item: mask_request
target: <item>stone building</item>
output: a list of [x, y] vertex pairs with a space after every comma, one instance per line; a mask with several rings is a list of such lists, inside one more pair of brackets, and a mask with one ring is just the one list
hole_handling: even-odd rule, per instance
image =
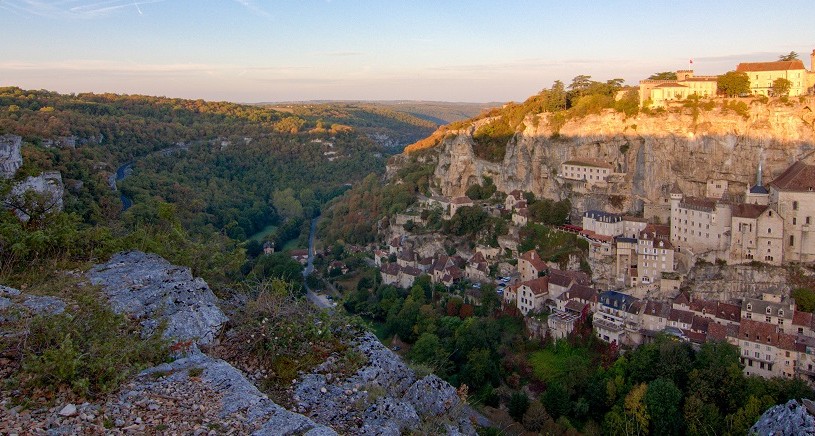
[[810, 165], [802, 161], [798, 161], [769, 183], [769, 199], [770, 207], [776, 210], [783, 220], [783, 262], [810, 262], [815, 261], [815, 165]]
[[548, 270], [548, 267], [546, 263], [535, 250], [530, 250], [521, 255], [518, 260], [518, 269], [520, 276], [520, 281], [528, 281], [539, 277], [544, 271]]
[[[772, 96], [772, 92], [773, 82], [780, 78], [787, 79], [790, 83], [789, 96], [798, 96], [807, 94], [810, 86], [810, 77], [813, 73], [806, 70], [802, 61], [797, 59], [790, 61], [758, 62], [739, 63], [735, 71], [747, 74], [750, 82], [750, 90], [752, 94], [757, 95]], [[815, 59], [815, 51], [813, 51], [813, 59]]]
[[639, 85], [639, 90], [640, 106], [642, 106], [648, 101], [653, 108], [664, 107], [667, 102], [683, 100], [692, 95], [697, 95], [701, 97], [712, 97], [716, 95], [717, 91], [717, 76], [696, 76], [692, 70], [677, 70], [677, 80], [656, 80], [650, 79], [640, 80]]
[[560, 167], [560, 177], [567, 180], [585, 181], [589, 185], [606, 186], [607, 182], [608, 176], [612, 174], [612, 166], [599, 160], [587, 159], [576, 159], [563, 162]]
[[735, 264], [759, 261], [775, 265], [781, 265], [783, 258], [783, 220], [771, 207], [755, 204], [738, 204], [732, 206], [732, 214], [730, 244], [729, 262]]
[[637, 274], [636, 279], [643, 284], [650, 284], [660, 281], [663, 273], [674, 271], [674, 250], [670, 240], [670, 230], [668, 226], [656, 225], [650, 224], [640, 233], [637, 245]]
[[728, 237], [731, 223], [731, 206], [721, 199], [686, 197], [675, 185], [670, 194], [671, 198], [671, 243], [679, 249], [687, 249], [697, 255], [725, 253], [730, 246]]

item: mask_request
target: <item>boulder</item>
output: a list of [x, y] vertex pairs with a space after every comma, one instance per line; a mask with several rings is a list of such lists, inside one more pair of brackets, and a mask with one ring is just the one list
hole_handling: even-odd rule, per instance
[[90, 270], [88, 275], [92, 284], [101, 286], [115, 312], [125, 313], [134, 318], [142, 319], [143, 335], [150, 336], [162, 323], [166, 323], [164, 337], [179, 341], [193, 341], [201, 345], [211, 344], [227, 318], [218, 306], [218, 300], [203, 279], [193, 277], [189, 268], [175, 266], [159, 256], [136, 251], [117, 253], [106, 263], [97, 265]]
[[802, 404], [795, 400], [790, 400], [786, 404], [774, 406], [766, 411], [750, 429], [748, 434], [781, 436], [806, 435], [815, 435], [815, 419]]

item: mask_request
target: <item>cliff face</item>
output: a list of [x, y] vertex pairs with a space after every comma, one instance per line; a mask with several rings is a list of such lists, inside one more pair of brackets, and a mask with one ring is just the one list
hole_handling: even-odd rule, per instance
[[[692, 109], [626, 118], [623, 114], [608, 110], [601, 114], [567, 121], [556, 133], [545, 114], [529, 115], [509, 143], [502, 162], [490, 162], [477, 158], [473, 152], [473, 133], [479, 125], [447, 135], [437, 148], [439, 155], [435, 174], [441, 194], [451, 196], [463, 195], [469, 185], [480, 182], [484, 176], [492, 177], [499, 190], [506, 192], [516, 189], [532, 192], [539, 196], [557, 199], [569, 196], [578, 207], [601, 208], [611, 194], [625, 197], [618, 207], [620, 212], [639, 209], [642, 203], [656, 203], [667, 194], [672, 184], [677, 182], [686, 195], [704, 196], [707, 180], [728, 180], [731, 193], [739, 194], [755, 182], [759, 160], [763, 159], [765, 184], [796, 160], [809, 155], [815, 144], [815, 98], [810, 97], [803, 102], [790, 105], [753, 103], [749, 108], [748, 117], [719, 108], [708, 111], [700, 109], [694, 118]], [[616, 174], [608, 188], [596, 188], [575, 193], [572, 185], [556, 178], [561, 163], [576, 158], [596, 159], [610, 164]]]

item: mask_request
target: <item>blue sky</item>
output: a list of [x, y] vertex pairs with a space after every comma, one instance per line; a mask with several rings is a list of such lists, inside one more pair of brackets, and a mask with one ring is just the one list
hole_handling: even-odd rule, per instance
[[653, 72], [686, 68], [691, 57], [697, 74], [718, 74], [734, 69], [739, 61], [775, 60], [780, 54], [796, 50], [810, 69], [809, 55], [815, 47], [815, 0], [775, 2], [755, 1], [529, 1], [267, 0], [0, 0], [0, 85], [68, 92], [118, 92], [246, 102], [327, 99], [485, 101], [522, 100], [560, 79], [568, 83], [577, 74], [590, 74], [596, 81], [619, 77], [631, 85]]

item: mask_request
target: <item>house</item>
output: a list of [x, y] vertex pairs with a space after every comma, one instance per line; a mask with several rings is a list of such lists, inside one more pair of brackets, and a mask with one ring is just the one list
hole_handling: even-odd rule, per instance
[[349, 269], [343, 262], [339, 261], [332, 261], [329, 265], [329, 274], [333, 271], [339, 271], [340, 274], [346, 274], [349, 270]]
[[748, 76], [750, 83], [750, 91], [755, 95], [773, 96], [773, 82], [779, 78], [788, 80], [790, 83], [789, 96], [795, 96], [806, 95], [808, 91], [810, 76], [811, 73], [806, 70], [801, 60], [796, 59], [791, 61], [757, 62], [747, 62], [738, 64], [736, 72], [744, 73]]
[[737, 338], [740, 351], [740, 359], [746, 375], [758, 375], [766, 378], [779, 377], [793, 377], [795, 373], [796, 345], [795, 337], [785, 333], [777, 328], [777, 326], [769, 323], [742, 318], [739, 328]]
[[562, 163], [560, 167], [560, 173], [558, 176], [566, 180], [584, 181], [588, 185], [607, 186], [607, 182], [608, 176], [612, 174], [612, 166], [605, 162], [593, 159], [573, 159]]
[[459, 283], [464, 277], [464, 273], [457, 265], [453, 265], [445, 268], [445, 269], [440, 282], [449, 288]]
[[380, 271], [382, 278], [383, 284], [388, 285], [399, 285], [400, 271], [401, 269], [398, 264], [394, 263], [387, 263], [380, 267]]
[[776, 210], [783, 220], [783, 229], [768, 228], [768, 232], [783, 233], [783, 262], [810, 262], [815, 261], [815, 165], [811, 165], [798, 161], [788, 168], [779, 176], [769, 183], [769, 202], [772, 209]]
[[781, 266], [783, 258], [783, 219], [774, 209], [767, 205], [751, 204], [738, 204], [732, 206], [732, 215], [729, 260], [732, 264], [747, 263], [754, 261], [759, 261]]
[[381, 267], [384, 261], [388, 261], [389, 253], [383, 250], [378, 249], [374, 251], [374, 263], [377, 267]]
[[544, 276], [530, 280], [524, 281], [517, 285], [515, 292], [516, 294], [516, 305], [524, 316], [532, 311], [537, 312], [544, 308], [544, 303], [548, 295], [548, 277]]
[[489, 281], [489, 265], [481, 252], [476, 252], [476, 254], [470, 259], [465, 267], [465, 277], [472, 282], [485, 282]]
[[402, 238], [397, 236], [393, 238], [390, 242], [388, 247], [389, 251], [389, 254], [398, 254], [401, 249], [402, 245]]
[[745, 298], [742, 303], [741, 314], [741, 321], [748, 320], [760, 321], [777, 326], [782, 331], [789, 333], [796, 333], [797, 328], [793, 325], [793, 321], [795, 309], [795, 304], [794, 300], [776, 295], [764, 293], [761, 299], [749, 298]]
[[637, 266], [638, 259], [637, 255], [638, 243], [638, 239], [619, 236], [614, 239], [615, 267], [615, 276], [618, 284], [625, 286], [635, 286], [639, 280], [639, 274]]
[[417, 256], [412, 249], [408, 248], [401, 251], [397, 257], [397, 263], [402, 267], [417, 267], [418, 265]]
[[670, 304], [657, 301], [648, 300], [645, 305], [641, 314], [641, 325], [647, 336], [653, 335], [664, 330], [668, 325], [668, 321], [672, 309]]
[[529, 210], [525, 206], [521, 208], [517, 208], [513, 211], [512, 216], [512, 221], [516, 226], [521, 227], [526, 226], [529, 221]]
[[518, 269], [521, 281], [528, 281], [540, 277], [544, 272], [548, 270], [548, 267], [546, 263], [535, 250], [531, 250], [522, 254], [518, 260]]
[[417, 278], [424, 273], [419, 269], [411, 266], [406, 267], [402, 267], [399, 277], [399, 286], [403, 288], [408, 289], [413, 286], [413, 284]]
[[726, 254], [730, 245], [729, 237], [731, 221], [731, 209], [729, 204], [721, 199], [685, 197], [681, 190], [675, 185], [671, 192], [671, 216], [670, 241], [673, 246], [681, 250], [686, 249], [698, 255], [711, 253], [715, 256], [719, 254]]
[[593, 320], [593, 324], [595, 332], [599, 338], [609, 343], [624, 344], [630, 345], [634, 343], [633, 334], [639, 335], [640, 325], [639, 311], [642, 307], [642, 302], [633, 296], [616, 291], [605, 291], [599, 295], [597, 307]]
[[683, 100], [690, 96], [695, 95], [702, 97], [712, 97], [716, 95], [717, 91], [717, 76], [696, 76], [693, 70], [678, 70], [676, 73], [678, 79], [672, 80], [658, 80], [650, 79], [640, 80], [639, 85], [639, 92], [640, 106], [645, 106], [647, 101], [652, 108], [664, 107], [668, 102], [673, 101]]
[[581, 304], [588, 306], [588, 310], [594, 312], [598, 302], [598, 294], [597, 290], [587, 285], [575, 283], [565, 292], [564, 292], [555, 298], [558, 311], [567, 311], [567, 306], [571, 301], [575, 301]]
[[637, 246], [637, 268], [638, 280], [643, 284], [648, 284], [658, 282], [664, 273], [669, 273], [674, 271], [674, 250], [669, 238], [669, 226], [650, 224], [640, 233]]
[[510, 211], [514, 210], [514, 209], [519, 202], [526, 201], [522, 191], [518, 190], [512, 190], [507, 196], [504, 201], [504, 206], [505, 210]]
[[613, 237], [624, 234], [625, 224], [621, 215], [595, 210], [590, 210], [583, 213], [582, 225], [583, 231], [593, 235], [600, 235], [609, 237]]
[[274, 243], [269, 241], [266, 241], [263, 245], [263, 251], [265, 255], [269, 255], [274, 253]]
[[565, 338], [573, 331], [576, 324], [581, 318], [581, 314], [570, 311], [559, 311], [549, 315], [547, 319], [547, 323], [553, 339], [557, 340]]
[[304, 265], [307, 263], [309, 255], [309, 249], [296, 249], [289, 252], [290, 257], [295, 260]]
[[464, 196], [462, 197], [456, 197], [451, 200], [450, 205], [449, 217], [454, 216], [459, 209], [463, 207], [473, 207], [474, 203], [470, 198]]

